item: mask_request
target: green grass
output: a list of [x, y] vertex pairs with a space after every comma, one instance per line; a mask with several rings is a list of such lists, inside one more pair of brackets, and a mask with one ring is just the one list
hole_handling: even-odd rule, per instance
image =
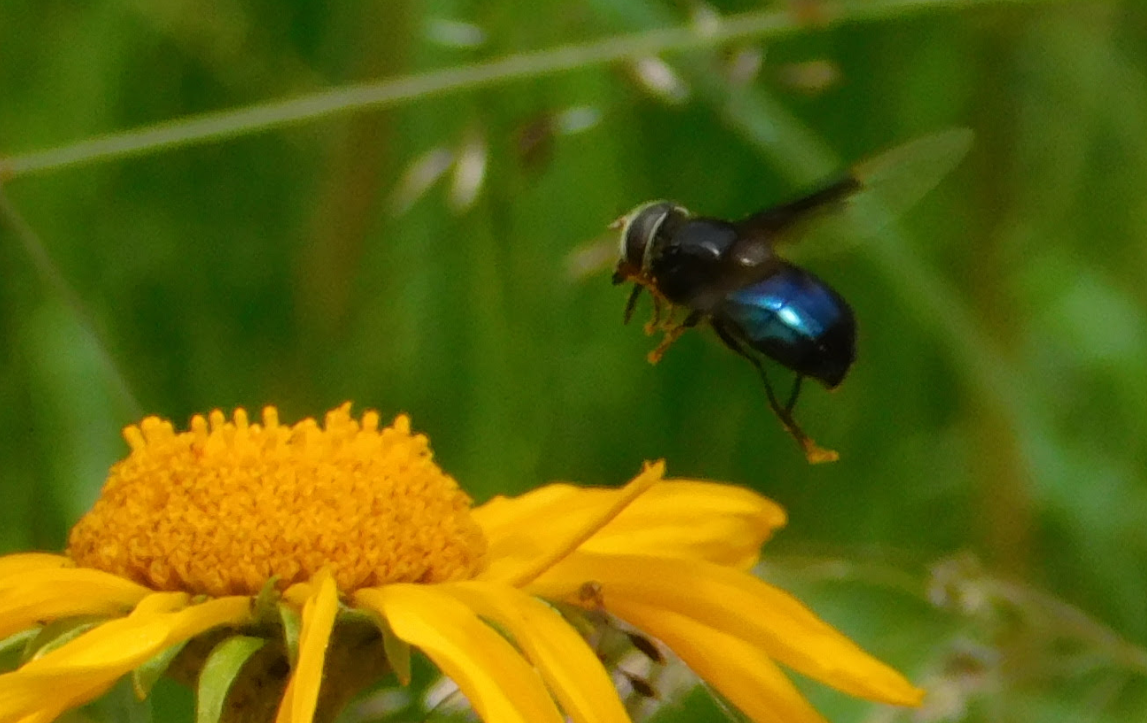
[[[781, 7], [730, 0], [715, 5], [730, 21], [714, 36], [687, 31], [689, 4], [667, 0], [453, 3], [136, 3], [80, 5], [11, 1], [0, 6], [0, 176], [6, 175], [0, 266], [0, 550], [58, 549], [125, 448], [118, 430], [150, 412], [184, 423], [196, 411], [276, 403], [287, 420], [319, 414], [347, 399], [390, 415], [404, 410], [433, 440], [439, 462], [480, 500], [558, 479], [618, 485], [649, 459], [666, 458], [671, 473], [727, 480], [759, 488], [790, 509], [791, 524], [770, 547], [771, 572], [870, 649], [936, 686], [961, 682], [962, 720], [1142, 720], [1147, 707], [1142, 646], [1147, 644], [1147, 403], [1147, 12], [1139, 1], [824, 0], [825, 24], [798, 21]], [[860, 323], [860, 360], [839, 392], [808, 387], [797, 412], [808, 432], [843, 456], [837, 464], [810, 468], [769, 412], [754, 372], [707, 333], [689, 333], [653, 368], [643, 358], [656, 341], [620, 323], [626, 293], [608, 284], [608, 269], [572, 278], [566, 262], [618, 215], [647, 198], [670, 197], [701, 213], [737, 217], [784, 198], [843, 164], [950, 125], [972, 127], [978, 140], [963, 164], [880, 239], [806, 262], [852, 302]], [[432, 149], [484, 148], [485, 177], [472, 206], [452, 206], [449, 173], [399, 214], [393, 201], [410, 166]], [[987, 607], [963, 611], [929, 603], [924, 591], [929, 568], [960, 550], [982, 560], [982, 571], [957, 576], [961, 591], [986, 595]], [[660, 52], [691, 92], [673, 104], [636, 84], [624, 59]], [[599, 123], [579, 134], [549, 135], [527, 156], [520, 140], [554, 114], [583, 105], [599, 113]], [[785, 69], [814, 59], [832, 62], [839, 80], [813, 95], [785, 83]], [[722, 70], [733, 49], [763, 47], [764, 67], [748, 86], [733, 86]], [[449, 47], [428, 37], [440, 19], [467, 21], [485, 32], [479, 47]], [[835, 721], [877, 720], [870, 707], [813, 690], [822, 709]], [[666, 711], [664, 720], [695, 720], [687, 712]]]

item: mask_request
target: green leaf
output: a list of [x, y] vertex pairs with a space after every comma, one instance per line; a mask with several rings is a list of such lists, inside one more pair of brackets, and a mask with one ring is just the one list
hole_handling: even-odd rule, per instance
[[277, 586], [279, 580], [278, 576], [272, 576], [264, 585], [255, 599], [252, 608], [254, 619], [261, 623], [274, 621], [278, 614], [276, 609], [280, 601], [280, 595]]
[[132, 671], [132, 687], [137, 698], [143, 700], [148, 696], [154, 686], [167, 670], [173, 660], [183, 649], [188, 641], [183, 641], [165, 649]]
[[151, 700], [139, 697], [134, 680], [121, 679], [113, 689], [112, 700], [114, 712], [111, 717], [98, 718], [94, 720], [113, 720], [123, 723], [155, 723], [155, 718]]
[[379, 626], [382, 633], [384, 650], [388, 661], [398, 680], [404, 686], [409, 684], [412, 678], [411, 667], [411, 646], [400, 639], [390, 631], [389, 626]]
[[228, 638], [217, 645], [209, 655], [199, 676], [196, 723], [215, 723], [220, 720], [227, 695], [235, 679], [248, 659], [266, 643], [265, 639], [248, 636], [239, 635]]
[[37, 659], [59, 648], [102, 623], [105, 619], [86, 616], [53, 621], [41, 628], [33, 639], [29, 641], [25, 649], [23, 657], [25, 662]]
[[34, 627], [14, 634], [0, 641], [0, 670], [8, 670], [16, 667], [22, 659], [23, 655], [29, 644], [40, 632], [42, 628]]
[[396, 636], [384, 618], [372, 612], [356, 609], [348, 617], [368, 618], [377, 628], [381, 632], [384, 651], [390, 666], [400, 683], [405, 686], [409, 684], [412, 678], [411, 667], [411, 646]]
[[288, 658], [292, 668], [296, 665], [298, 657], [299, 640], [301, 625], [300, 613], [288, 604], [279, 604], [279, 615], [282, 621], [283, 627], [284, 644], [288, 653]]

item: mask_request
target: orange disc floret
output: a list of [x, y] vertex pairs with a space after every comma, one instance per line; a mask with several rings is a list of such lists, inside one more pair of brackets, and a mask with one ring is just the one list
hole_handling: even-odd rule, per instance
[[237, 409], [229, 422], [219, 410], [192, 419], [190, 432], [176, 432], [171, 424], [153, 416], [123, 431], [132, 453], [112, 468], [98, 501], [70, 532], [68, 554], [77, 564], [124, 576], [156, 589], [215, 595], [255, 594], [274, 576], [281, 587], [308, 579], [324, 567], [330, 569], [341, 592], [393, 582], [429, 583], [470, 578], [481, 568], [487, 544], [481, 530], [470, 514], [471, 499], [434, 463], [426, 436], [411, 434], [409, 419], [400, 415], [392, 426], [379, 430], [379, 414], [367, 411], [360, 422], [350, 417], [350, 403], [328, 413], [323, 427], [310, 418], [291, 426], [280, 425], [276, 408], [266, 407], [262, 424], [249, 424], [245, 410]]

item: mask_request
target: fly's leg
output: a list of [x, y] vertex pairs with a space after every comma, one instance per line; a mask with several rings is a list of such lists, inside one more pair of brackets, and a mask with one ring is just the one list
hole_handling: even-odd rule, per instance
[[789, 398], [784, 408], [786, 412], [791, 415], [793, 409], [799, 396], [803, 379], [803, 375], [798, 374], [795, 378], [790, 394]]
[[664, 326], [665, 336], [656, 348], [649, 353], [647, 357], [650, 364], [657, 364], [670, 346], [687, 330], [697, 325], [703, 317], [702, 313], [694, 310], [689, 313], [681, 323], [674, 322], [671, 315]]
[[733, 351], [753, 364], [765, 387], [769, 406], [779, 419], [786, 430], [800, 446], [810, 464], [816, 464], [836, 461], [840, 458], [838, 452], [820, 446], [803, 431], [792, 415], [792, 410], [799, 394], [802, 377], [798, 375], [787, 403], [783, 407], [778, 401], [763, 365], [758, 358], [747, 351], [744, 347], [722, 324], [713, 321], [712, 325], [722, 342]]
[[644, 326], [645, 335], [652, 335], [662, 330], [665, 334], [664, 338], [654, 350], [649, 353], [647, 358], [652, 365], [658, 363], [665, 352], [686, 330], [696, 325], [702, 318], [701, 312], [690, 311], [682, 322], [677, 322], [675, 318], [678, 307], [664, 299], [654, 286], [647, 285], [642, 279], [634, 278], [635, 285], [628, 297], [624, 312], [624, 322], [628, 323], [633, 315], [638, 298], [643, 290], [648, 289], [653, 301], [653, 316]]
[[[655, 292], [651, 291], [651, 295], [653, 299], [653, 317], [645, 324], [644, 331], [647, 336], [652, 335], [665, 325], [662, 320], [662, 310], [661, 297]], [[672, 323], [672, 319], [674, 309], [671, 305], [668, 313], [669, 319], [666, 323]]]

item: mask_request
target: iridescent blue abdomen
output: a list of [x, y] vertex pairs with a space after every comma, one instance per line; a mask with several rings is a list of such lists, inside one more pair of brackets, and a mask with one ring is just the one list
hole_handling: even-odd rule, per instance
[[777, 272], [758, 282], [728, 294], [715, 316], [733, 324], [739, 338], [757, 350], [799, 374], [816, 378], [831, 389], [840, 384], [855, 358], [855, 321], [852, 310], [844, 299], [816, 276], [791, 264], [783, 263]]

